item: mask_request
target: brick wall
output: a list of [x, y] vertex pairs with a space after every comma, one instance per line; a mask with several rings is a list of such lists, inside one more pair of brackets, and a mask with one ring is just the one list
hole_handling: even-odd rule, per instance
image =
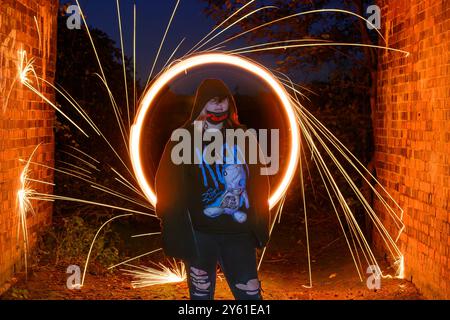
[[[374, 123], [376, 146], [375, 158], [378, 178], [404, 209], [405, 232], [400, 239], [400, 247], [405, 256], [406, 279], [411, 279], [427, 298], [450, 298], [450, 99], [450, 2], [446, 0], [381, 0], [377, 2], [382, 10], [382, 33], [387, 39], [389, 46], [412, 52], [409, 57], [381, 51], [379, 56], [378, 95]], [[375, 203], [378, 213], [389, 224], [379, 203]]]
[[[53, 83], [55, 69], [57, 0], [0, 0], [0, 295], [8, 288], [14, 275], [24, 271], [22, 238], [17, 240], [18, 215], [17, 210], [17, 192], [20, 187], [20, 175], [24, 165], [19, 159], [28, 159], [36, 146], [42, 142], [32, 161], [53, 167], [54, 149], [53, 127], [54, 123], [54, 110], [16, 80], [17, 75], [18, 51], [22, 49], [26, 51], [29, 58], [34, 58], [34, 65], [37, 75]], [[37, 231], [45, 225], [50, 224], [52, 209], [51, 202], [40, 202], [32, 201], [36, 214], [29, 214], [27, 220], [30, 246], [35, 244]], [[30, 178], [53, 183], [53, 171], [34, 165], [30, 165]], [[52, 193], [52, 186], [39, 183], [31, 183], [31, 188], [41, 193]], [[47, 85], [40, 83], [41, 89], [50, 100], [54, 100], [54, 93]]]

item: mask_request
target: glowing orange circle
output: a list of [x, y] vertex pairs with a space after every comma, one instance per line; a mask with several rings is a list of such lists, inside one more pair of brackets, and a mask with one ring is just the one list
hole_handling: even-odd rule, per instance
[[192, 68], [204, 65], [213, 64], [223, 64], [238, 67], [257, 76], [266, 82], [278, 96], [285, 111], [289, 122], [290, 130], [290, 148], [289, 163], [281, 181], [268, 200], [271, 209], [279, 202], [287, 190], [294, 176], [299, 158], [299, 148], [300, 144], [298, 123], [297, 122], [295, 112], [288, 94], [281, 83], [265, 68], [248, 59], [233, 55], [221, 53], [206, 53], [187, 58], [173, 65], [159, 76], [149, 88], [141, 102], [133, 126], [132, 124], [130, 139], [130, 153], [133, 169], [140, 187], [153, 206], [155, 206], [157, 201], [156, 195], [144, 175], [141, 159], [140, 150], [140, 138], [145, 116], [149, 110], [153, 101], [163, 87], [177, 76]]

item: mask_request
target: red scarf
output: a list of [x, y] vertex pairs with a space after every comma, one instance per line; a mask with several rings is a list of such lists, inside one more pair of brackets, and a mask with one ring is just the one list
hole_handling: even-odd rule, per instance
[[227, 111], [221, 113], [209, 112], [208, 110], [207, 115], [207, 121], [216, 124], [220, 123], [227, 119], [229, 115], [229, 112]]

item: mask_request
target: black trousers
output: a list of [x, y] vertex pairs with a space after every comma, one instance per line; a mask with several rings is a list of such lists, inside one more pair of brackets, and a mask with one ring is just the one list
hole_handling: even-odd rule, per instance
[[191, 300], [210, 300], [214, 299], [214, 295], [216, 280], [216, 274], [217, 262], [220, 266], [229, 286], [236, 300], [261, 300], [261, 285], [257, 275], [256, 252], [253, 236], [249, 233], [229, 234], [213, 234], [194, 231], [199, 249], [199, 256], [195, 259], [191, 261], [184, 261], [187, 272], [187, 277]]

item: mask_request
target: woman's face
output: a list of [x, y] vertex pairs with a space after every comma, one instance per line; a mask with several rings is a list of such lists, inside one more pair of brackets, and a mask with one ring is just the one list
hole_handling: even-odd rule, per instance
[[221, 101], [219, 101], [220, 99], [216, 97], [208, 101], [205, 106], [205, 110], [209, 112], [220, 113], [222, 113], [228, 111], [229, 107], [229, 103], [228, 98], [226, 98]]

